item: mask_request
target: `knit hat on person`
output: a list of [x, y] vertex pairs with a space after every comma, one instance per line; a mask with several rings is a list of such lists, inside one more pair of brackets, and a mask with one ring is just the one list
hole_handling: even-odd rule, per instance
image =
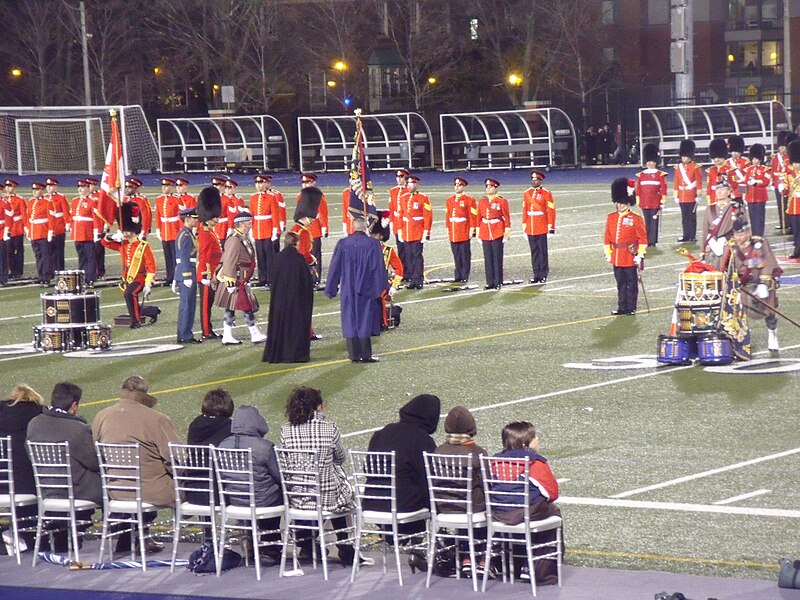
[[475, 419], [469, 410], [465, 407], [460, 405], [451, 409], [448, 414], [445, 421], [445, 432], [448, 434], [463, 434], [473, 436], [477, 434], [477, 427]]

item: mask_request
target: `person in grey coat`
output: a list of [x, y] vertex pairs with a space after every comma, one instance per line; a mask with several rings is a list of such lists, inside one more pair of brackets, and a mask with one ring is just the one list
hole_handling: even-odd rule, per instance
[[[251, 449], [253, 464], [255, 503], [257, 507], [268, 507], [282, 505], [281, 479], [273, 442], [264, 438], [269, 430], [268, 423], [255, 406], [244, 405], [234, 409], [231, 425], [231, 435], [218, 444], [220, 448], [243, 449]], [[279, 526], [281, 517], [259, 519], [258, 524], [259, 530], [271, 532], [262, 535], [262, 542], [275, 542], [280, 540]], [[268, 546], [262, 554], [262, 564], [276, 564], [280, 557], [280, 546]], [[229, 496], [225, 499], [233, 505], [247, 505], [243, 496]], [[243, 491], [245, 486], [228, 485], [226, 490]]]

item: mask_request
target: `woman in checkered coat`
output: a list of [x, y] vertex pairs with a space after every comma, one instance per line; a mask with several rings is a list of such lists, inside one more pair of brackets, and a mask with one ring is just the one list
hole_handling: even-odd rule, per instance
[[[319, 467], [321, 475], [321, 494], [322, 510], [337, 513], [347, 512], [354, 508], [353, 493], [342, 466], [347, 456], [337, 425], [322, 414], [323, 400], [319, 390], [303, 386], [292, 390], [287, 402], [286, 415], [289, 422], [282, 425], [280, 432], [280, 446], [287, 449], [300, 450], [315, 450], [319, 452]], [[354, 552], [352, 545], [339, 544], [339, 558], [345, 566], [352, 565]], [[300, 541], [301, 556], [311, 556], [311, 539]], [[335, 530], [347, 528], [346, 517], [331, 520]], [[317, 509], [314, 500], [310, 498], [294, 507], [305, 509]], [[341, 540], [347, 539], [348, 531], [339, 531], [336, 536]]]

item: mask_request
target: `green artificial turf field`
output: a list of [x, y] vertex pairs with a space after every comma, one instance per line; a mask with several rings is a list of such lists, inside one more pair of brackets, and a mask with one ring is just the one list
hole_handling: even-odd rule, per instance
[[[608, 312], [616, 306], [615, 281], [601, 249], [606, 214], [613, 210], [607, 186], [553, 185], [558, 210], [556, 236], [550, 239], [550, 276], [546, 286], [522, 284], [484, 292], [482, 253], [478, 242], [473, 243], [473, 290], [445, 292], [448, 284], [428, 284], [423, 291], [401, 290], [395, 300], [404, 307], [401, 326], [373, 342], [381, 364], [351, 365], [340, 335], [338, 303], [316, 294], [313, 325], [325, 338], [312, 344], [312, 362], [300, 365], [269, 365], [261, 362], [262, 346], [226, 347], [210, 342], [159, 355], [123, 358], [79, 359], [53, 354], [0, 358], [3, 391], [25, 381], [47, 397], [54, 382], [67, 379], [83, 386], [82, 413], [88, 419], [115, 400], [122, 379], [136, 373], [148, 379], [162, 411], [171, 416], [181, 436], [198, 411], [205, 391], [220, 386], [230, 390], [236, 404], [255, 404], [265, 414], [275, 440], [289, 390], [300, 383], [320, 388], [326, 400], [326, 413], [340, 425], [349, 448], [364, 449], [373, 429], [397, 418], [397, 409], [416, 393], [434, 393], [442, 399], [443, 413], [459, 403], [477, 411], [478, 443], [492, 452], [499, 451], [501, 427], [510, 420], [531, 420], [541, 428], [542, 450], [560, 481], [569, 564], [668, 570], [772, 579], [779, 556], [798, 556], [800, 440], [797, 407], [800, 374], [716, 374], [700, 366], [608, 369], [565, 368], [564, 363], [596, 363], [600, 359], [656, 354], [657, 335], [668, 331], [678, 274], [687, 261], [676, 253], [680, 214], [669, 204], [658, 249], [649, 249], [644, 278], [651, 310], [647, 312], [641, 292], [636, 317], [611, 317]], [[0, 345], [29, 342], [32, 326], [41, 323], [40, 287], [28, 286], [0, 290]], [[151, 301], [163, 310], [157, 324], [139, 329], [113, 328], [115, 347], [131, 342], [175, 342], [177, 299], [166, 287], [154, 288]], [[452, 277], [452, 258], [443, 225], [443, 205], [450, 188], [423, 186], [435, 206], [432, 240], [425, 247], [425, 270], [429, 279]], [[522, 185], [501, 188], [511, 205], [515, 234], [505, 247], [506, 279], [530, 279], [530, 253], [520, 225]], [[800, 359], [800, 330], [779, 319], [780, 358]], [[338, 190], [329, 189], [332, 236], [323, 243], [326, 264], [341, 233]], [[122, 296], [115, 288], [100, 289], [104, 322], [125, 311]], [[798, 287], [787, 286], [778, 291], [782, 310], [799, 321]], [[765, 324], [753, 323], [754, 358], [767, 358]], [[268, 292], [258, 291], [262, 329], [267, 312]], [[118, 274], [118, 256], [107, 254], [108, 273]], [[769, 202], [767, 231], [771, 233], [777, 215]], [[68, 242], [68, 268], [77, 268], [74, 251]], [[786, 255], [780, 237], [774, 241], [777, 255]], [[32, 252], [26, 247], [27, 272], [32, 273]], [[162, 259], [159, 243], [153, 239], [157, 262]], [[236, 332], [245, 341], [248, 331], [242, 326]]]

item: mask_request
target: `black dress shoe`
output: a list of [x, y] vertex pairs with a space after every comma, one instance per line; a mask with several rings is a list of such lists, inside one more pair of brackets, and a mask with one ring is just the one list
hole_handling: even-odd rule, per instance
[[611, 315], [616, 316], [625, 315], [629, 312], [617, 309], [610, 312]]
[[372, 356], [372, 357], [365, 358], [359, 359], [358, 363], [359, 362], [364, 363], [376, 363], [380, 362], [380, 358]]
[[133, 329], [139, 328], [141, 327], [141, 323], [138, 321], [132, 321], [130, 325], [130, 328]]
[[211, 333], [207, 335], [203, 335], [203, 339], [205, 340], [212, 339], [220, 339], [222, 336], [212, 331]]
[[201, 344], [202, 340], [193, 337], [193, 338], [186, 340], [178, 340], [179, 345], [180, 344]]

